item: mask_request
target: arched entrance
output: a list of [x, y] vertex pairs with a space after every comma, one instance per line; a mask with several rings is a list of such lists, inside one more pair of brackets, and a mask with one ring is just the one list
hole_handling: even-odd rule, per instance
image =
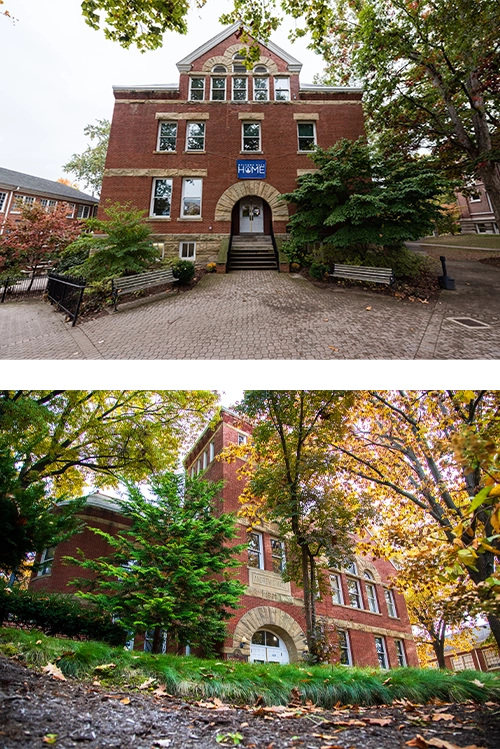
[[[273, 606], [259, 606], [246, 611], [238, 622], [235, 628], [232, 647], [250, 658], [250, 649], [258, 643], [253, 643], [253, 639], [257, 632], [264, 630], [276, 636], [286, 648], [288, 661], [292, 663], [300, 660], [303, 656], [305, 644], [305, 635], [301, 627], [295, 619], [283, 610]], [[271, 645], [264, 645], [264, 647], [274, 647]]]
[[231, 228], [233, 236], [256, 237], [271, 236], [272, 213], [271, 209], [267, 201], [260, 196], [254, 194], [250, 194], [241, 198], [240, 200], [236, 202], [232, 210], [231, 223]]
[[265, 629], [256, 631], [251, 639], [249, 662], [266, 663], [271, 662], [284, 664], [290, 662], [288, 650], [284, 641], [277, 634]]

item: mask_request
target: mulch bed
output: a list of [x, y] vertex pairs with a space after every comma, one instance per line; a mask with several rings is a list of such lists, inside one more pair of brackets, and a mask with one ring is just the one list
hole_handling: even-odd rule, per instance
[[438, 274], [434, 273], [424, 275], [419, 278], [417, 283], [409, 279], [398, 279], [392, 286], [339, 279], [334, 279], [327, 281], [320, 281], [313, 278], [308, 274], [307, 270], [302, 270], [301, 273], [310, 283], [320, 288], [356, 288], [387, 296], [390, 296], [411, 301], [429, 302], [438, 298], [440, 289], [437, 278]]
[[237, 708], [222, 704], [218, 699], [186, 702], [169, 696], [153, 685], [149, 687], [153, 692], [139, 691], [121, 692], [98, 685], [58, 680], [49, 675], [30, 670], [14, 660], [0, 657], [0, 749], [37, 748], [49, 745], [62, 749], [81, 747], [88, 749], [154, 749], [158, 747], [197, 749], [238, 745], [250, 749], [400, 749], [410, 746], [454, 749], [458, 747], [494, 749], [500, 745], [500, 704], [491, 702], [481, 707], [472, 703], [446, 704], [436, 701], [432, 705], [418, 706], [405, 701], [395, 706], [370, 708], [339, 707], [329, 711], [296, 702], [287, 707], [242, 706]]
[[500, 267], [500, 256], [492, 256], [494, 257], [489, 257], [481, 259], [482, 260], [478, 261], [484, 264], [493, 266], [498, 267]]

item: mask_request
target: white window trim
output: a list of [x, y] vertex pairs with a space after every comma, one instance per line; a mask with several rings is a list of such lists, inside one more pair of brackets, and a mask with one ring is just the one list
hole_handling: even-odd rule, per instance
[[[330, 583], [332, 590], [332, 601], [333, 605], [344, 605], [344, 596], [342, 586], [342, 581], [340, 575], [335, 573], [330, 573]], [[339, 598], [339, 602], [335, 600], [333, 593], [334, 590], [337, 590]], [[332, 578], [337, 581], [337, 586], [335, 589], [332, 583]]]
[[[396, 606], [394, 595], [392, 590], [385, 588], [384, 591], [384, 596], [387, 608], [389, 618], [399, 618]], [[391, 606], [389, 600], [392, 604], [393, 613], [390, 612]]]
[[74, 203], [67, 203], [67, 205], [71, 212], [69, 212], [66, 214], [66, 218], [70, 219], [74, 218], [75, 214], [75, 210], [76, 206]]
[[263, 542], [263, 538], [262, 534], [255, 531], [253, 531], [252, 534], [258, 536], [259, 542], [259, 551], [258, 549], [259, 558], [258, 556], [259, 565], [258, 567], [254, 567], [251, 565], [248, 566], [254, 569], [264, 569], [264, 565]]
[[[170, 178], [153, 178], [152, 191], [150, 206], [150, 211], [149, 216], [153, 218], [163, 219], [167, 219], [171, 218], [172, 207], [173, 185], [173, 180]], [[156, 185], [159, 180], [163, 180], [165, 179], [170, 182], [172, 187], [171, 192], [171, 197], [170, 212], [168, 216], [162, 215], [158, 215], [154, 213], [154, 205], [156, 189]]]
[[350, 640], [349, 631], [341, 628], [338, 632], [344, 632], [347, 649], [348, 663], [345, 664], [340, 662], [340, 645], [339, 648], [339, 664], [343, 666], [352, 666], [353, 664], [352, 652]]
[[[83, 219], [90, 218], [91, 216], [91, 206], [86, 205], [82, 204], [78, 204], [77, 217], [79, 219]], [[84, 214], [86, 209], [88, 210], [88, 216], [80, 215], [80, 213]]]
[[[459, 671], [466, 670], [475, 669], [474, 659], [472, 653], [468, 653], [456, 656], [451, 658], [451, 663], [453, 671]], [[465, 661], [466, 658], [472, 661], [471, 665], [466, 664]]]
[[[394, 641], [396, 653], [397, 658], [399, 667], [406, 667], [408, 664], [407, 659], [406, 652], [403, 640], [397, 638]], [[399, 657], [401, 656], [403, 662], [401, 665], [399, 662]], [[398, 643], [400, 644], [401, 650], [399, 653], [398, 649]]]
[[[383, 652], [385, 660], [385, 666], [379, 665], [380, 668], [384, 668], [386, 670], [390, 668], [389, 659], [388, 657], [386, 641], [384, 636], [376, 636], [374, 641], [380, 640], [382, 644]], [[378, 659], [378, 651], [376, 647], [377, 661]]]
[[303, 150], [300, 148], [299, 125], [313, 125], [313, 134], [314, 146], [318, 145], [317, 144], [317, 138], [316, 125], [315, 121], [297, 121], [297, 136], [298, 152], [301, 153], [309, 154], [313, 152], [313, 149], [309, 150]]
[[[193, 262], [195, 262], [196, 258], [196, 244], [198, 244], [194, 241], [188, 240], [181, 240], [179, 243], [179, 259], [183, 260], [187, 260]], [[182, 245], [185, 244], [193, 244], [194, 246], [194, 252], [192, 256], [193, 257], [184, 257], [182, 254]]]
[[[202, 153], [205, 151], [206, 137], [206, 123], [203, 121], [189, 120], [186, 126], [186, 130], [185, 151], [191, 153]], [[189, 136], [189, 125], [201, 125], [203, 128], [203, 147], [200, 149], [188, 149], [188, 141], [189, 137], [201, 137], [199, 136]]]
[[[254, 74], [252, 81], [252, 87], [253, 101], [258, 102], [266, 102], [270, 100], [270, 92], [269, 77], [264, 74]], [[256, 91], [261, 91], [261, 89], [257, 89], [255, 85], [255, 78], [263, 79], [267, 80], [267, 98], [263, 99], [256, 99]]]
[[[248, 75], [240, 74], [242, 75], [235, 74], [232, 78], [232, 102], [239, 103], [248, 102], [248, 92], [249, 86]], [[236, 100], [234, 97], [235, 90], [234, 83], [236, 78], [244, 79], [246, 81], [245, 94], [245, 99], [240, 99]]]
[[482, 202], [482, 195], [481, 195], [478, 190], [478, 197], [475, 197], [469, 196], [469, 202], [472, 203]]
[[488, 670], [493, 669], [497, 669], [500, 665], [500, 653], [493, 647], [489, 647], [482, 650], [485, 663]]
[[[198, 177], [188, 178], [183, 178], [182, 184], [181, 207], [181, 217], [193, 220], [202, 220], [202, 209], [203, 187], [203, 179]], [[200, 213], [194, 216], [190, 215], [184, 213], [184, 204], [186, 179], [197, 180], [200, 184]], [[195, 255], [196, 253], [196, 242], [195, 245]]]
[[[380, 613], [377, 594], [376, 587], [373, 582], [366, 581], [365, 584], [366, 598], [368, 609], [366, 609], [372, 613]], [[374, 608], [371, 608], [370, 603], [369, 589], [371, 589], [373, 593]]]
[[[7, 196], [7, 192], [0, 191], [0, 211], [2, 213], [6, 212]], [[4, 196], [2, 200], [1, 196]]]
[[[189, 101], [205, 101], [206, 79], [204, 76], [194, 75], [190, 77], [189, 88]], [[192, 82], [194, 79], [199, 80], [203, 80], [203, 89], [192, 89]], [[198, 91], [202, 90], [202, 95], [201, 99], [192, 99], [192, 91]]]
[[[212, 74], [210, 81], [210, 101], [226, 101], [227, 83], [227, 76], [224, 74]], [[214, 89], [213, 88], [213, 79], [220, 78], [224, 79], [224, 89], [215, 89], [215, 91], [224, 91], [223, 99], [214, 99], [213, 96]]]
[[[276, 573], [274, 569], [272, 570], [275, 574], [282, 574], [284, 570], [286, 565], [285, 548], [284, 542], [276, 537], [272, 537], [270, 540], [271, 544], [271, 564], [274, 568], [273, 561], [275, 559], [280, 559], [282, 569], [277, 573]], [[272, 541], [277, 541], [281, 548], [281, 555], [273, 554], [273, 548]]]
[[205, 470], [206, 469], [208, 464], [207, 457], [207, 451], [205, 450], [203, 454], [203, 470]]
[[215, 456], [215, 446], [213, 441], [211, 441], [209, 447], [210, 454], [209, 455], [209, 462], [211, 462], [214, 460]]
[[[162, 153], [176, 153], [177, 148], [178, 126], [178, 122], [174, 122], [165, 120], [161, 121], [160, 119], [158, 126], [158, 134], [156, 150]], [[174, 124], [176, 129], [175, 132], [175, 146], [173, 150], [160, 149], [160, 144], [162, 125], [165, 124]]]
[[349, 567], [345, 566], [344, 570], [346, 574], [351, 575], [358, 576], [358, 569], [357, 564], [354, 560]]
[[[260, 121], [243, 121], [241, 128], [241, 153], [249, 154], [262, 153], [262, 129]], [[259, 146], [257, 150], [245, 150], [244, 145], [244, 127], [249, 124], [254, 125], [258, 125], [259, 131]]]
[[[279, 75], [274, 77], [274, 100], [282, 102], [283, 101], [291, 101], [290, 76], [283, 75]], [[276, 85], [277, 79], [288, 80], [287, 94], [288, 92], [288, 98], [284, 99], [278, 99], [276, 95], [277, 90], [283, 91], [284, 89]]]
[[[357, 608], [359, 610], [363, 610], [363, 600], [361, 591], [361, 587], [358, 579], [351, 577], [347, 577], [348, 605], [353, 608]], [[349, 582], [353, 582], [355, 585], [357, 590], [359, 602], [360, 606], [356, 606], [351, 603], [349, 588]]]

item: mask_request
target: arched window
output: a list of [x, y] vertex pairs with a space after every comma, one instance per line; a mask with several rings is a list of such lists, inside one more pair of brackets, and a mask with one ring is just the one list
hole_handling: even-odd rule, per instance
[[244, 65], [245, 56], [241, 53], [236, 53], [233, 57], [233, 73], [248, 73], [245, 63]]
[[369, 580], [373, 580], [375, 579], [373, 574], [368, 570], [364, 570], [363, 576], [364, 574], [365, 579]]
[[214, 73], [224, 74], [227, 73], [227, 69], [225, 65], [220, 64], [216, 64], [218, 65], [213, 66], [212, 71]]
[[267, 66], [263, 65], [256, 65], [253, 72], [259, 75], [264, 75], [268, 74]]

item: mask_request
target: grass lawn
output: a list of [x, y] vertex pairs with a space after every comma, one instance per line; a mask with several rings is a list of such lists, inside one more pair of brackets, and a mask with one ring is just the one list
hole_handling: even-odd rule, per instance
[[500, 235], [464, 234], [453, 235], [433, 236], [424, 238], [419, 242], [424, 244], [427, 242], [434, 244], [447, 246], [474, 247], [480, 249], [500, 249]]
[[303, 663], [286, 665], [249, 663], [199, 659], [191, 656], [157, 655], [111, 647], [99, 642], [84, 642], [46, 636], [38, 631], [29, 632], [8, 627], [0, 629], [0, 652], [32, 667], [43, 668], [49, 663], [56, 665], [66, 677], [84, 680], [97, 680], [107, 688], [155, 690], [162, 686], [169, 694], [189, 698], [218, 698], [225, 702], [238, 705], [253, 704], [258, 698], [266, 705], [285, 705], [298, 696], [322, 707], [331, 708], [336, 705], [372, 705], [391, 704], [394, 700], [405, 699], [418, 703], [426, 703], [435, 698], [451, 702], [470, 700], [484, 702], [500, 698], [500, 674], [466, 671], [457, 673], [432, 669], [399, 668], [388, 671], [379, 669], [335, 666], [309, 666]]

